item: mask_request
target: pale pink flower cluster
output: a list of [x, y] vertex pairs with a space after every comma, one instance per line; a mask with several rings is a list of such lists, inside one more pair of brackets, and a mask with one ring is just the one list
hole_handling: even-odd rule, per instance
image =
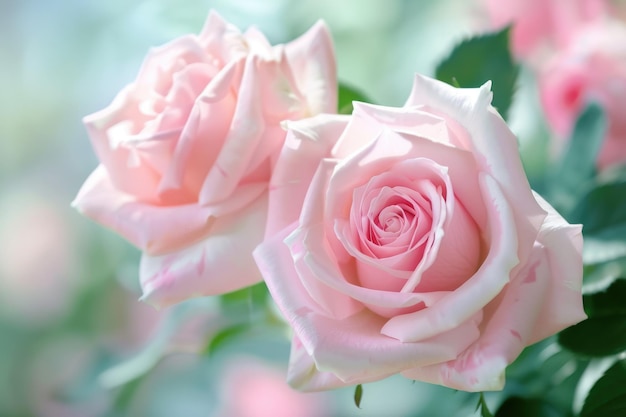
[[592, 101], [599, 103], [604, 109], [608, 117], [608, 127], [603, 146], [597, 160], [598, 169], [602, 169], [626, 162], [626, 120], [621, 114], [626, 104], [626, 25], [623, 2], [603, 0], [485, 0], [485, 5], [494, 28], [511, 24], [511, 47], [515, 56], [535, 71], [539, 81], [541, 100], [546, 118], [558, 138], [565, 139], [571, 134], [576, 119], [585, 106]]
[[272, 47], [255, 28], [243, 33], [212, 12], [199, 36], [188, 35], [150, 52], [135, 82], [123, 89], [109, 107], [84, 119], [101, 164], [84, 184], [74, 203], [81, 212], [121, 234], [143, 250], [140, 275], [145, 301], [163, 307], [192, 297], [221, 294], [265, 280], [272, 297], [294, 332], [287, 379], [301, 390], [322, 390], [376, 380], [395, 374], [469, 391], [495, 390], [503, 388], [505, 367], [527, 346], [585, 318], [581, 296], [582, 265], [580, 225], [570, 225], [530, 188], [521, 164], [515, 136], [491, 104], [491, 84], [463, 90], [417, 74], [405, 106], [395, 108], [355, 102], [353, 115], [338, 115], [335, 59], [329, 30], [320, 22], [293, 42]]

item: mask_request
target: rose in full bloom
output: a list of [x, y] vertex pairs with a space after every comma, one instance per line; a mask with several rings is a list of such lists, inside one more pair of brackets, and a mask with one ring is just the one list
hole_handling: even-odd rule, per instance
[[567, 44], [572, 34], [581, 24], [601, 19], [610, 11], [606, 0], [484, 0], [484, 4], [491, 26], [499, 28], [512, 24], [511, 43], [512, 51], [517, 58], [533, 61], [543, 61], [546, 54]]
[[548, 122], [560, 138], [566, 138], [571, 134], [577, 117], [590, 100], [599, 103], [605, 110], [608, 120], [608, 129], [597, 162], [599, 170], [626, 161], [626, 118], [623, 113], [626, 103], [626, 25], [621, 22], [609, 20], [580, 28], [568, 46], [555, 55], [540, 74], [539, 80], [541, 99]]
[[122, 90], [107, 108], [88, 116], [84, 120], [100, 163], [82, 187], [74, 203], [81, 212], [117, 232], [143, 250], [140, 277], [145, 299], [157, 306], [170, 304], [193, 296], [217, 294], [241, 288], [262, 280], [252, 257], [252, 250], [263, 238], [267, 205], [267, 191], [272, 169], [286, 135], [279, 125], [283, 119], [297, 119], [336, 110], [336, 68], [332, 41], [327, 28], [321, 21], [299, 38], [285, 45], [271, 46], [261, 32], [253, 28], [243, 33], [212, 11], [200, 34], [184, 36], [149, 52], [136, 80]]
[[272, 295], [294, 331], [288, 377], [290, 383], [301, 390], [320, 390], [372, 381], [399, 373], [409, 378], [469, 391], [497, 390], [503, 388], [505, 367], [527, 346], [584, 319], [581, 292], [582, 270], [580, 225], [569, 225], [551, 206], [529, 188], [518, 153], [516, 138], [491, 104], [492, 95], [489, 83], [477, 89], [459, 89], [418, 75], [405, 107], [395, 108], [356, 103], [352, 116], [324, 115], [288, 123], [288, 135], [271, 182], [267, 237], [254, 254]]

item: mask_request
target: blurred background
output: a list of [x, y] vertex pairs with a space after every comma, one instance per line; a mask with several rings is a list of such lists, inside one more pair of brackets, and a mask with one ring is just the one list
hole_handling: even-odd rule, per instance
[[[125, 84], [133, 80], [148, 49], [183, 34], [198, 32], [211, 7], [242, 29], [256, 24], [273, 43], [286, 42], [303, 33], [318, 19], [325, 19], [334, 35], [340, 80], [358, 88], [378, 104], [401, 105], [409, 94], [414, 72], [433, 75], [436, 64], [449, 54], [454, 44], [484, 28], [476, 3], [460, 0], [301, 0], [227, 0], [145, 0], [1, 0], [0, 5], [0, 417], [53, 416], [186, 416], [256, 417], [267, 416], [472, 416], [476, 398], [466, 394], [398, 378], [365, 385], [361, 411], [354, 406], [352, 387], [325, 394], [305, 395], [291, 391], [284, 382], [289, 339], [271, 334], [250, 334], [211, 355], [194, 354], [212, 332], [221, 327], [217, 300], [195, 300], [162, 312], [140, 302], [137, 278], [139, 251], [117, 236], [72, 211], [69, 204], [97, 161], [81, 121], [82, 117], [106, 106]], [[533, 136], [537, 118], [530, 114], [535, 97], [521, 88], [511, 117], [513, 129], [523, 138]]]

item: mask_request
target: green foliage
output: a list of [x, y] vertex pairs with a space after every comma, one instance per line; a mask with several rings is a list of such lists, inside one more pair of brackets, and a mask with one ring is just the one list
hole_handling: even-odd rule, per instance
[[590, 264], [584, 265], [584, 270], [583, 293], [590, 294], [606, 290], [617, 278], [626, 277], [626, 257], [612, 261], [596, 264]]
[[607, 290], [584, 296], [584, 302], [585, 310], [590, 317], [597, 318], [608, 317], [616, 315], [622, 315], [626, 316], [626, 279], [620, 279], [613, 282]]
[[353, 101], [366, 102], [372, 102], [362, 92], [354, 88], [343, 83], [340, 82], [338, 92], [338, 114], [352, 114], [353, 110]]
[[505, 119], [513, 98], [519, 67], [512, 59], [509, 49], [509, 27], [500, 31], [471, 38], [463, 41], [457, 45], [449, 56], [439, 64], [436, 70], [436, 78], [455, 86], [466, 87], [478, 87], [490, 80], [492, 81], [493, 99], [493, 105]]
[[360, 406], [362, 398], [363, 393], [363, 389], [361, 384], [357, 384], [359, 385], [356, 385], [354, 393], [354, 402], [357, 408], [360, 408]]
[[569, 217], [570, 222], [583, 223], [585, 235], [599, 234], [615, 227], [626, 225], [626, 180], [615, 183], [602, 184], [590, 190], [587, 194], [585, 194], [575, 207]]
[[508, 397], [500, 407], [494, 417], [560, 417], [561, 415], [556, 409], [546, 402], [538, 398], [525, 398], [516, 396]]
[[626, 295], [626, 280], [616, 280], [604, 291], [584, 296], [584, 305], [589, 318], [582, 322], [563, 331], [559, 335], [559, 343], [571, 351], [587, 357], [601, 357], [614, 355], [626, 350], [626, 306], [624, 302]]
[[583, 260], [585, 264], [595, 264], [614, 260], [626, 256], [626, 222], [616, 226], [608, 227], [597, 233], [590, 234], [585, 237], [584, 243]]
[[626, 316], [622, 315], [615, 315], [610, 317], [598, 318], [590, 318], [578, 324], [566, 329], [559, 334], [559, 343], [566, 348], [581, 355], [589, 357], [600, 357], [618, 354], [626, 349]]
[[550, 201], [561, 211], [567, 215], [575, 204], [588, 189], [595, 177], [596, 171], [596, 159], [606, 131], [607, 122], [606, 117], [601, 107], [594, 103], [590, 103], [580, 114], [577, 120], [572, 134], [562, 158], [553, 174], [550, 190]]
[[260, 330], [266, 331], [280, 324], [268, 309], [269, 293], [266, 284], [262, 282], [240, 290], [219, 296], [219, 308], [222, 318], [222, 326], [210, 335], [202, 351], [203, 355], [211, 355], [226, 346], [234, 340], [249, 334], [253, 331]]
[[624, 388], [626, 385], [626, 361], [622, 360], [617, 362], [611, 367], [605, 373], [596, 383], [590, 391], [581, 410], [580, 417], [598, 417], [621, 416], [626, 415], [626, 392]]
[[480, 413], [481, 417], [494, 417], [492, 413], [490, 411], [484, 397], [484, 393], [480, 392], [478, 401], [475, 409], [477, 412], [480, 408]]
[[233, 340], [249, 331], [251, 326], [250, 323], [244, 323], [240, 324], [235, 324], [224, 328], [218, 331], [214, 334], [211, 337], [203, 350], [203, 354], [208, 355], [212, 355], [220, 349], [226, 346]]
[[269, 293], [267, 287], [264, 282], [263, 282], [229, 293], [219, 296], [220, 308], [225, 317], [240, 316], [246, 318], [251, 314], [259, 310], [263, 310], [269, 298]]

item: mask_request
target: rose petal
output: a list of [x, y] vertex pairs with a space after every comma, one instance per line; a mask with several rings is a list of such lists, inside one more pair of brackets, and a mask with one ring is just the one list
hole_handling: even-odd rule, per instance
[[[455, 188], [454, 192], [481, 230], [486, 227], [486, 220], [483, 200], [476, 198], [480, 193], [476, 173], [479, 169], [473, 154], [467, 150], [450, 146], [454, 142], [467, 141], [467, 133], [459, 127], [451, 128], [455, 123], [449, 122], [413, 107], [399, 109], [360, 103], [355, 103], [355, 109], [353, 115], [355, 123], [364, 124], [362, 128], [374, 134], [381, 129], [381, 124], [389, 126], [413, 144], [413, 151], [410, 156], [430, 159], [447, 168], [448, 173]], [[422, 123], [427, 123], [422, 130]]]
[[306, 193], [321, 159], [329, 155], [330, 151], [346, 125], [349, 116], [331, 115], [319, 115], [314, 117], [297, 121], [286, 122], [287, 136], [278, 160], [273, 172], [270, 186], [269, 213], [266, 231], [266, 236], [269, 237], [281, 230], [298, 219]]
[[72, 204], [82, 214], [115, 231], [141, 249], [154, 254], [173, 249], [191, 240], [196, 240], [205, 233], [209, 226], [208, 220], [212, 213], [211, 208], [202, 207], [192, 204], [171, 207], [165, 206], [159, 206], [143, 203], [134, 196], [119, 191], [113, 184], [104, 166], [100, 165], [86, 180]]
[[[320, 226], [304, 229], [298, 229], [293, 232], [287, 242], [292, 247], [296, 247], [300, 250], [305, 252], [298, 272], [305, 286], [313, 282], [319, 282], [341, 294], [347, 296], [349, 300], [358, 300], [370, 306], [376, 306], [387, 309], [411, 307], [419, 304], [430, 305], [441, 299], [444, 293], [439, 292], [423, 293], [408, 293], [372, 290], [356, 283], [356, 274], [350, 265], [338, 265], [327, 249], [323, 251], [314, 251], [320, 247], [324, 248], [324, 229]], [[329, 301], [321, 297], [314, 297], [320, 306]], [[344, 318], [347, 314], [340, 315], [336, 314], [332, 317], [339, 319]], [[304, 249], [299, 248], [304, 245]]]
[[[344, 295], [333, 290], [321, 282], [310, 280], [305, 288], [306, 278], [299, 278], [302, 267], [302, 259], [304, 255], [298, 252], [302, 247], [297, 241], [297, 235], [294, 231], [295, 223], [261, 243], [254, 251], [254, 257], [273, 297], [279, 307], [287, 319], [294, 328], [299, 327], [299, 317], [303, 311], [313, 309], [320, 313], [335, 315], [342, 317], [353, 314], [362, 309], [362, 306]], [[322, 299], [324, 304], [316, 303], [315, 298]], [[283, 241], [289, 239], [290, 246]], [[286, 280], [285, 277], [293, 277]]]
[[[295, 342], [290, 363], [290, 383], [301, 389], [327, 389], [326, 384], [336, 387], [340, 383], [327, 372], [337, 375], [342, 381], [341, 386], [378, 379], [399, 372], [408, 363], [420, 366], [454, 357], [478, 337], [477, 320], [468, 322], [451, 332], [421, 343], [402, 343], [384, 336], [379, 331], [385, 320], [366, 310], [339, 320], [324, 316], [326, 309], [318, 304], [303, 285], [310, 278], [297, 273], [290, 255], [281, 242], [288, 229], [283, 234], [261, 244], [255, 251], [255, 256], [272, 295], [296, 333], [296, 340], [302, 341], [302, 346]], [[315, 365], [306, 359], [306, 355], [312, 355]], [[283, 279], [290, 276], [297, 279]], [[381, 353], [373, 355], [373, 350]]]
[[391, 318], [382, 329], [382, 333], [405, 342], [411, 342], [421, 340], [451, 329], [466, 321], [480, 310], [499, 294], [503, 287], [508, 283], [512, 269], [518, 264], [517, 251], [517, 240], [516, 225], [508, 202], [505, 198], [496, 181], [486, 174], [480, 174], [479, 180], [482, 190], [483, 198], [492, 200], [486, 205], [490, 222], [491, 246], [486, 258], [478, 271], [460, 287], [456, 291], [450, 292], [431, 307], [412, 313]]
[[235, 97], [231, 89], [240, 77], [243, 70], [244, 60], [231, 61], [217, 76], [210, 81], [197, 98], [193, 108], [176, 144], [170, 164], [164, 172], [158, 191], [163, 194], [170, 190], [185, 187], [196, 198], [209, 170], [212, 166], [223, 145], [235, 107]]
[[[537, 270], [535, 280], [548, 281], [544, 302], [539, 316], [542, 319], [538, 321], [528, 343], [534, 343], [560, 331], [586, 318], [583, 307], [581, 294], [582, 282], [582, 247], [583, 243], [580, 225], [570, 225], [539, 195], [535, 193], [538, 202], [548, 215], [539, 233], [538, 242], [543, 245], [542, 250], [550, 269]], [[531, 281], [531, 276], [523, 278]], [[540, 272], [545, 272], [541, 276]]]
[[[325, 201], [323, 217], [331, 220], [326, 221], [328, 241], [339, 261], [345, 262], [351, 257], [333, 230], [335, 220], [348, 219], [350, 209], [352, 205], [354, 190], [364, 184], [371, 178], [391, 168], [395, 162], [401, 159], [409, 152], [411, 145], [409, 141], [389, 130], [382, 131], [376, 136], [370, 136], [371, 132], [366, 132], [363, 126], [358, 123], [353, 116], [332, 152], [334, 157], [336, 152], [346, 152], [351, 144], [343, 143], [354, 134], [361, 134], [362, 143], [356, 144], [353, 152], [347, 157], [340, 159], [328, 180], [329, 182], [327, 189], [333, 191], [329, 193], [325, 191], [319, 194], [320, 201]], [[360, 175], [353, 175], [356, 171]]]
[[172, 86], [174, 76], [188, 65], [196, 63], [207, 63], [206, 53], [198, 42], [196, 37], [192, 35], [184, 35], [169, 42], [163, 45], [151, 48], [144, 60], [139, 71], [136, 79], [133, 84], [138, 97], [144, 100], [150, 97], [155, 93], [159, 96], [165, 98], [168, 94]]
[[235, 26], [225, 21], [215, 10], [211, 10], [198, 37], [198, 41], [209, 55], [218, 60], [217, 64], [229, 62], [240, 58], [248, 53], [248, 48], [244, 38], [239, 29]]
[[237, 186], [245, 172], [262, 136], [266, 126], [263, 117], [261, 103], [258, 99], [259, 91], [257, 66], [258, 56], [247, 56], [244, 71], [236, 107], [228, 134], [224, 141], [224, 145], [203, 184], [199, 196], [199, 204], [204, 205], [210, 205], [227, 198]]
[[[337, 105], [337, 72], [332, 38], [328, 28], [323, 21], [319, 21], [304, 34], [285, 46], [285, 53], [293, 74], [297, 88], [308, 103], [308, 115], [313, 115], [321, 113], [335, 113]], [[313, 55], [316, 59], [310, 59]]]
[[162, 307], [193, 297], [221, 294], [233, 291], [260, 282], [262, 278], [251, 255], [254, 248], [262, 239], [264, 234], [264, 221], [267, 214], [267, 196], [263, 195], [252, 204], [240, 211], [216, 218], [211, 224], [208, 236], [201, 241], [176, 252], [158, 256], [142, 255], [140, 269], [140, 278], [144, 295], [142, 299], [155, 306]]
[[[140, 158], [128, 148], [119, 144], [137, 132], [137, 128], [131, 122], [119, 124], [119, 120], [137, 120], [141, 117], [133, 117], [137, 111], [129, 102], [134, 101], [132, 86], [128, 86], [121, 91], [107, 108], [87, 116], [83, 120], [98, 158], [109, 173], [116, 188], [124, 192], [135, 195], [139, 198], [146, 201], [156, 201], [156, 191], [159, 179], [158, 173], [149, 165], [143, 164]], [[170, 140], [177, 138], [178, 131], [159, 135]], [[121, 136], [117, 140], [115, 136]]]
[[306, 350], [300, 341], [297, 336], [293, 336], [291, 344], [287, 381], [292, 387], [305, 392], [312, 392], [339, 388], [347, 385], [331, 372], [323, 372], [318, 370], [313, 359]]
[[335, 320], [310, 312], [301, 319], [310, 324], [306, 327], [318, 329], [317, 331], [298, 334], [304, 346], [311, 355], [316, 365], [316, 370], [333, 374], [343, 381], [343, 385], [352, 385], [377, 380], [397, 373], [408, 367], [419, 367], [441, 362], [456, 356], [476, 340], [479, 335], [476, 321], [470, 321], [445, 334], [417, 343], [401, 343], [396, 340], [386, 337], [378, 332], [385, 320], [366, 310], [342, 320]]
[[210, 217], [218, 217], [238, 210], [265, 192], [265, 186], [253, 185], [239, 187], [230, 199], [221, 204], [204, 207], [193, 204], [170, 206], [159, 206], [143, 203], [133, 196], [119, 191], [111, 184], [109, 176], [104, 167], [99, 166], [84, 183], [72, 204], [82, 214], [117, 232], [135, 245], [149, 254], [155, 255], [174, 250], [198, 239], [210, 228]]
[[412, 92], [405, 106], [427, 106], [435, 112], [447, 115], [457, 124], [464, 127], [467, 131], [471, 140], [466, 143], [456, 143], [455, 145], [470, 151], [475, 155], [479, 170], [489, 173], [500, 185], [513, 211], [519, 235], [518, 255], [521, 263], [525, 263], [532, 250], [533, 242], [546, 214], [539, 206], [533, 197], [520, 159], [517, 140], [505, 122], [490, 104], [492, 97], [490, 82], [485, 83], [482, 87], [473, 89], [459, 89], [442, 82], [416, 74]]
[[257, 55], [267, 59], [271, 59], [274, 52], [272, 46], [267, 39], [263, 33], [255, 26], [251, 26], [244, 34], [245, 41], [249, 49], [249, 53]]
[[501, 390], [504, 385], [504, 372], [507, 365], [515, 360], [525, 346], [529, 345], [536, 327], [547, 317], [540, 314], [543, 306], [547, 301], [549, 279], [540, 279], [551, 273], [542, 245], [537, 243], [529, 263], [520, 275], [509, 283], [502, 297], [496, 298], [492, 304], [496, 309], [488, 314], [484, 321], [486, 325], [479, 340], [458, 358], [452, 361], [423, 369], [415, 369], [403, 373], [405, 376], [462, 390], [474, 392], [492, 390]]

